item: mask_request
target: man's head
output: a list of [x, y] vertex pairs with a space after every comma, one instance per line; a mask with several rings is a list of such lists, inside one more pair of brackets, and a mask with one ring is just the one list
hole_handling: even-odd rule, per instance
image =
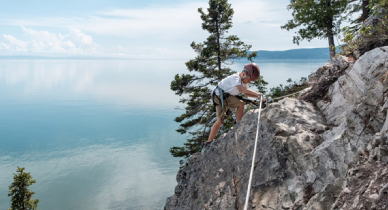
[[257, 64], [253, 63], [251, 63], [244, 66], [244, 70], [241, 72], [242, 76], [242, 80], [244, 84], [246, 84], [252, 81], [255, 81], [259, 78], [260, 74], [260, 70]]
[[240, 74], [241, 79], [242, 83], [247, 84], [251, 82], [252, 81], [250, 77], [247, 72], [243, 70]]

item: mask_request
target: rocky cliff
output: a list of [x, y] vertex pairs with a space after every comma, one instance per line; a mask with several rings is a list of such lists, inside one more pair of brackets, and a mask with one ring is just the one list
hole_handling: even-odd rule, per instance
[[[265, 108], [261, 114], [258, 145], [249, 204], [249, 209], [312, 209], [316, 210], [335, 209], [388, 209], [388, 83], [388, 46], [369, 51], [354, 62], [348, 62], [346, 57], [339, 56], [310, 76], [311, 88], [297, 99], [286, 98]], [[255, 137], [258, 110], [252, 110], [225, 135], [217, 139], [200, 153], [193, 155], [185, 166], [180, 169], [177, 175], [177, 183], [174, 195], [167, 199], [165, 209], [243, 209], [246, 195]]]

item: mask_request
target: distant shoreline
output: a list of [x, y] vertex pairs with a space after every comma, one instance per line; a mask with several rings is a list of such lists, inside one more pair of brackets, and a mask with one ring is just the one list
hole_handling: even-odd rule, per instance
[[330, 59], [329, 48], [310, 48], [308, 49], [294, 49], [282, 51], [270, 51], [262, 50], [256, 51], [257, 53], [257, 58], [262, 59]]
[[130, 58], [110, 57], [57, 57], [39, 56], [0, 56], [0, 60], [183, 60], [187, 61], [189, 59], [169, 59], [163, 58], [159, 59], [145, 58]]
[[[286, 60], [309, 59], [325, 59], [329, 60], [330, 58], [329, 52], [329, 48], [307, 48], [303, 49], [294, 49], [282, 51], [272, 51], [262, 50], [256, 51], [258, 55], [254, 60], [268, 60], [266, 59], [275, 60]], [[69, 57], [63, 56], [59, 57], [45, 56], [20, 55], [4, 55], [0, 57], [1, 60], [26, 59], [31, 60], [65, 60], [183, 60], [187, 61], [193, 58], [170, 59], [162, 58], [158, 59], [158, 58], [154, 59], [148, 58], [136, 58], [114, 57], [110, 57], [88, 56], [67, 56]], [[245, 59], [236, 59], [237, 63], [240, 60], [247, 60]], [[247, 53], [251, 53], [254, 51], [250, 51]]]

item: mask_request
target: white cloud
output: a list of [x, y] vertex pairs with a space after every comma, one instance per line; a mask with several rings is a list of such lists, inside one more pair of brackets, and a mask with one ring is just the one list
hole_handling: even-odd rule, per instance
[[4, 33], [3, 37], [6, 41], [9, 44], [4, 43], [0, 43], [3, 47], [4, 49], [11, 50], [17, 52], [27, 52], [28, 50], [28, 42], [25, 42], [16, 38], [11, 35], [5, 35]]
[[70, 32], [71, 32], [71, 36], [77, 41], [83, 45], [87, 45], [89, 46], [94, 45], [92, 37], [81, 32], [83, 31], [76, 29], [71, 29]]
[[126, 50], [126, 48], [120, 45], [119, 44], [116, 48], [117, 50], [121, 52], [125, 52]]
[[[153, 6], [141, 9], [119, 9], [103, 11], [97, 13], [98, 17], [91, 19], [89, 23], [85, 23], [84, 27], [93, 32], [121, 36], [133, 37], [145, 35], [168, 36], [181, 34], [186, 31], [196, 28], [200, 29], [200, 19], [196, 8], [208, 6], [207, 4], [201, 3], [194, 3], [190, 2], [168, 7]], [[96, 20], [99, 24], [101, 26], [97, 28], [93, 26]]]
[[176, 5], [160, 6], [151, 6], [139, 9], [116, 9], [102, 10], [84, 17], [34, 17], [27, 19], [14, 19], [0, 18], [0, 25], [48, 26], [58, 28], [66, 28], [68, 29], [75, 28], [101, 35], [111, 35], [123, 37], [136, 37], [146, 35], [159, 36], [175, 34], [179, 34], [192, 29], [194, 27], [200, 30], [200, 22], [201, 22], [197, 8], [202, 7], [207, 7], [206, 3], [190, 2]]
[[[0, 19], [0, 25], [23, 25], [30, 28], [34, 26], [60, 28], [70, 31], [65, 34], [58, 34], [38, 32], [40, 39], [35, 38], [34, 47], [40, 51], [50, 49], [70, 53], [89, 53], [98, 51], [99, 47], [95, 44], [90, 34], [98, 36], [99, 40], [104, 40], [104, 55], [117, 55], [134, 57], [160, 52], [154, 56], [168, 56], [166, 52], [158, 50], [166, 48], [170, 49], [171, 58], [182, 51], [184, 55], [192, 56], [193, 52], [189, 46], [192, 41], [201, 42], [207, 39], [208, 33], [202, 30], [200, 15], [196, 10], [200, 7], [206, 9], [209, 5], [205, 2], [184, 2], [173, 5], [152, 5], [137, 9], [124, 8], [116, 9], [102, 9], [93, 13], [72, 17], [43, 17], [32, 17], [28, 19], [14, 19], [6, 18]], [[286, 8], [290, 0], [280, 0], [275, 2], [271, 0], [229, 0], [235, 12], [233, 18], [233, 27], [230, 31], [230, 34], [236, 35], [247, 44], [252, 45], [252, 50], [282, 50], [305, 47], [323, 47], [327, 45], [326, 40], [315, 40], [311, 42], [302, 42], [300, 46], [294, 45], [292, 39], [294, 31], [281, 30], [280, 26], [292, 18], [291, 13]], [[117, 37], [125, 42], [118, 44], [124, 48], [117, 48]], [[37, 36], [32, 30], [24, 29], [33, 36]], [[0, 50], [8, 47], [0, 43]]]
[[0, 41], [0, 51], [4, 50], [8, 50], [9, 48], [9, 46], [4, 43], [1, 43]]
[[52, 53], [83, 54], [96, 53], [99, 46], [93, 42], [91, 36], [84, 34], [81, 30], [75, 29], [70, 29], [69, 34], [63, 35], [59, 33], [57, 34], [47, 31], [39, 31], [29, 28], [21, 26], [22, 30], [30, 39], [26, 41], [19, 40], [11, 35], [3, 35], [5, 42], [0, 42], [1, 49], [6, 50], [9, 52], [22, 52], [45, 53]]
[[[24, 25], [23, 31], [31, 36], [34, 41], [29, 41], [35, 50], [29, 50], [32, 52], [45, 52], [52, 51], [66, 53], [82, 53], [79, 49], [91, 51], [98, 51], [96, 45], [92, 44], [93, 40], [89, 34], [97, 35], [105, 44], [103, 50], [100, 46], [101, 51], [99, 55], [138, 58], [178, 58], [182, 58], [182, 55], [189, 55], [186, 59], [191, 57], [193, 53], [189, 46], [192, 40], [198, 41], [198, 36], [203, 41], [206, 37], [201, 28], [201, 22], [197, 8], [202, 7], [206, 7], [207, 3], [184, 3], [182, 4], [159, 7], [155, 6], [139, 9], [119, 9], [103, 10], [96, 12], [93, 16], [64, 18], [60, 17], [34, 17], [27, 19], [0, 19], [0, 25]], [[64, 28], [69, 31], [68, 33], [56, 34], [45, 31], [34, 31], [30, 27], [39, 27]], [[116, 36], [125, 42], [119, 44], [123, 48], [117, 48]], [[115, 44], [112, 46], [107, 46], [111, 43]], [[71, 41], [65, 43], [63, 40]], [[170, 50], [167, 54], [166, 49]]]

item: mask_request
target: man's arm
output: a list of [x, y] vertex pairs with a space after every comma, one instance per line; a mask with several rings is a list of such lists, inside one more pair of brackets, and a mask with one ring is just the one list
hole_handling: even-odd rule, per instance
[[236, 88], [245, 95], [249, 97], [258, 98], [259, 98], [260, 95], [262, 95], [262, 93], [253, 91], [248, 89], [249, 88], [244, 87], [241, 85], [237, 85]]

